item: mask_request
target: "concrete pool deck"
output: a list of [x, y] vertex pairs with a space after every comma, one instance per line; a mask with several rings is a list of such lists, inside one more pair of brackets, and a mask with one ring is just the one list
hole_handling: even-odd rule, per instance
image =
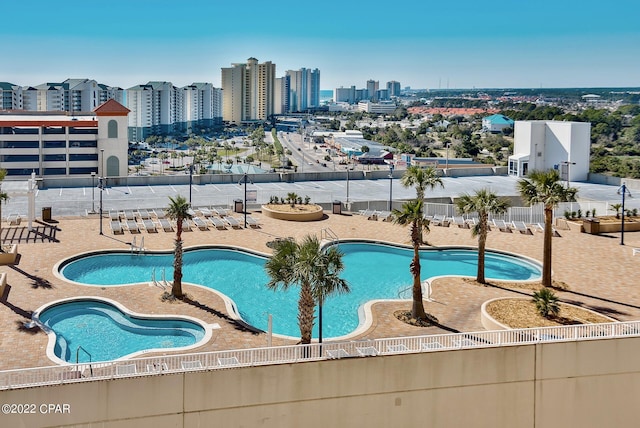
[[[85, 295], [112, 298], [134, 312], [150, 314], [184, 314], [200, 319], [206, 323], [220, 325], [209, 342], [193, 351], [198, 352], [267, 346], [267, 334], [251, 332], [228, 317], [222, 299], [206, 289], [185, 285], [184, 290], [191, 298], [191, 302], [167, 303], [160, 300], [161, 288], [144, 285], [109, 288], [87, 287], [70, 284], [56, 277], [51, 270], [62, 259], [79, 253], [104, 249], [128, 249], [133, 237], [144, 237], [146, 249], [171, 250], [175, 234], [166, 232], [112, 235], [107, 217], [103, 221], [104, 236], [99, 235], [99, 220], [97, 216], [56, 218], [55, 230], [46, 230], [38, 222], [39, 232], [56, 235], [54, 241], [18, 241], [19, 263], [14, 266], [0, 266], [0, 273], [6, 273], [8, 286], [0, 302], [0, 321], [5, 328], [0, 340], [0, 370], [54, 365], [46, 356], [47, 336], [41, 330], [29, 331], [22, 328], [23, 322], [28, 321], [32, 311], [48, 302], [68, 297]], [[571, 290], [558, 293], [562, 300], [600, 311], [619, 320], [640, 320], [640, 292], [637, 279], [640, 272], [640, 256], [632, 256], [632, 248], [640, 247], [640, 232], [625, 232], [625, 246], [620, 246], [620, 234], [591, 235], [572, 230], [560, 230], [562, 236], [553, 240], [554, 280], [566, 283]], [[370, 330], [353, 339], [446, 333], [452, 331], [483, 331], [480, 319], [480, 306], [484, 301], [500, 296], [516, 296], [528, 291], [479, 286], [457, 278], [443, 278], [433, 282], [432, 302], [425, 301], [426, 310], [437, 317], [442, 327], [419, 328], [402, 323], [393, 316], [394, 310], [410, 308], [409, 302], [388, 302], [375, 304], [373, 308], [374, 319]], [[277, 237], [301, 237], [309, 233], [320, 235], [322, 229], [329, 228], [340, 238], [361, 238], [409, 244], [408, 229], [383, 221], [370, 221], [358, 215], [326, 215], [322, 221], [301, 223], [271, 219], [255, 211], [250, 213], [263, 224], [258, 229], [198, 230], [183, 233], [185, 247], [210, 244], [231, 245], [268, 253], [272, 251], [265, 244]], [[538, 260], [542, 260], [542, 232], [528, 235], [495, 231], [489, 233], [487, 247], [512, 252]], [[429, 244], [438, 246], [457, 245], [477, 246], [468, 229], [433, 226], [427, 238]], [[7, 235], [8, 226], [3, 223], [2, 236], [26, 237], [26, 224], [13, 226]], [[273, 337], [273, 345], [296, 342]]]

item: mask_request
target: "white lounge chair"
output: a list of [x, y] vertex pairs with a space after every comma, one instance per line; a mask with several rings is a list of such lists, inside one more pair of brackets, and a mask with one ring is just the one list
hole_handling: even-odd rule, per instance
[[147, 364], [146, 367], [148, 372], [155, 373], [159, 373], [168, 370], [168, 366], [166, 362], [161, 362], [163, 363], [159, 363]]
[[231, 357], [226, 357], [218, 358], [218, 365], [221, 366], [232, 366], [239, 365], [240, 363], [237, 357], [233, 356]]
[[146, 231], [150, 233], [158, 232], [157, 231], [156, 225], [152, 220], [148, 219], [144, 219], [143, 221], [143, 225]]
[[109, 213], [110, 220], [114, 221], [115, 220], [119, 220], [120, 218], [120, 214], [118, 211], [110, 210]]
[[197, 228], [201, 230], [208, 230], [208, 226], [206, 222], [202, 219], [198, 217], [193, 217], [192, 220]]
[[135, 220], [135, 214], [133, 210], [125, 210], [124, 213], [124, 218], [126, 221]]
[[503, 220], [495, 219], [493, 221], [492, 219], [493, 226], [494, 226], [502, 232], [506, 232], [511, 233], [512, 231], [508, 224]]
[[[557, 230], [553, 225], [552, 228], [552, 236], [557, 237], [561, 237], [561, 236]], [[537, 230], [541, 232], [544, 232], [545, 228], [543, 223], [537, 223]]]
[[123, 364], [121, 365], [116, 365], [116, 374], [119, 375], [128, 375], [135, 374], [137, 373], [137, 369], [136, 364]]
[[111, 220], [110, 223], [110, 227], [113, 234], [123, 234], [123, 231], [122, 226], [119, 220]]
[[388, 345], [386, 350], [390, 353], [402, 353], [407, 352], [410, 350], [409, 349], [406, 345], [402, 344], [398, 344], [394, 345]]
[[249, 215], [247, 215], [246, 218], [247, 223], [250, 227], [257, 228], [261, 225], [260, 224], [258, 220], [253, 217]]
[[238, 220], [231, 216], [225, 216], [224, 219], [232, 228], [237, 229], [241, 228], [241, 225]]
[[632, 252], [632, 256], [633, 254], [634, 256], [638, 254], [640, 254], [640, 248], [633, 248]]
[[430, 222], [430, 224], [432, 224], [438, 226], [448, 227], [449, 225], [449, 220], [446, 219], [445, 215], [434, 215]]
[[211, 210], [214, 211], [221, 217], [224, 217], [230, 214], [230, 210], [225, 208], [215, 208]]
[[429, 350], [439, 349], [443, 348], [443, 346], [440, 342], [436, 341], [431, 341], [433, 342], [423, 342], [421, 345], [422, 350], [428, 351]]
[[198, 208], [198, 210], [201, 214], [201, 215], [205, 217], [205, 218], [210, 217], [214, 214], [212, 212], [209, 208], [203, 207]]
[[139, 209], [138, 212], [138, 216], [141, 220], [145, 220], [150, 219], [150, 214], [148, 210], [146, 209]]
[[219, 218], [215, 217], [211, 217], [207, 219], [216, 229], [221, 230], [226, 230], [226, 223]]
[[173, 227], [168, 219], [162, 217], [158, 219], [160, 225], [165, 232], [169, 232], [173, 231]]
[[182, 369], [187, 370], [194, 370], [201, 369], [203, 368], [202, 363], [198, 360], [194, 360], [196, 361], [182, 361], [181, 364]]
[[184, 218], [182, 222], [182, 230], [185, 231], [192, 231], [191, 227], [191, 223], [188, 219]]
[[529, 227], [522, 221], [513, 221], [512, 224], [514, 229], [519, 231], [520, 233], [524, 234], [533, 235], [533, 233]]
[[327, 350], [327, 356], [328, 358], [337, 359], [350, 357], [350, 355], [345, 349], [339, 348], [340, 349], [331, 350]]
[[452, 219], [452, 223], [456, 225], [460, 228], [469, 228], [470, 226], [465, 219], [461, 216], [454, 216]]
[[356, 350], [360, 356], [364, 357], [369, 356], [377, 356], [378, 354], [376, 347], [368, 346], [366, 347], [356, 347]]
[[153, 210], [153, 212], [155, 216], [157, 219], [161, 219], [166, 218], [166, 214], [164, 210], [162, 209], [156, 209], [158, 210]]
[[378, 211], [376, 214], [377, 218], [380, 219], [385, 222], [391, 221], [393, 219], [392, 212], [390, 211]]
[[131, 233], [140, 233], [140, 229], [139, 229], [138, 225], [135, 220], [127, 220], [125, 224], [126, 224], [127, 230]]
[[18, 214], [11, 214], [7, 217], [7, 221], [9, 225], [19, 225], [21, 221], [21, 216]]

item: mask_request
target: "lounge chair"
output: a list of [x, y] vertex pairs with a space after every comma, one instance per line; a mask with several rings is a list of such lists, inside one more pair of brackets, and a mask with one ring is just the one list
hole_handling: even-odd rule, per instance
[[124, 234], [122, 226], [119, 220], [111, 220], [110, 223], [110, 227], [113, 234]]
[[152, 220], [148, 219], [144, 219], [143, 221], [143, 225], [146, 231], [150, 233], [158, 232], [157, 231], [156, 225]]
[[469, 218], [464, 221], [467, 223], [467, 224], [469, 228], [470, 228], [474, 226], [479, 223], [479, 220], [475, 218]]
[[508, 224], [503, 220], [493, 219], [495, 220], [492, 220], [493, 225], [497, 228], [502, 232], [506, 232], [511, 233], [512, 231]]
[[350, 355], [345, 349], [339, 348], [340, 349], [332, 350], [327, 350], [327, 356], [328, 358], [337, 359], [350, 357]]
[[135, 374], [137, 373], [137, 369], [136, 364], [122, 364], [120, 365], [116, 365], [116, 374], [119, 375], [128, 375]]
[[166, 218], [166, 214], [164, 210], [162, 209], [156, 209], [158, 210], [153, 210], [153, 212], [156, 218], [158, 219], [162, 219]]
[[138, 212], [138, 217], [142, 220], [146, 220], [150, 219], [150, 214], [148, 210], [146, 209], [139, 209]]
[[126, 224], [127, 230], [131, 233], [140, 233], [140, 229], [139, 229], [138, 225], [135, 220], [127, 220], [125, 224]]
[[402, 344], [397, 344], [395, 345], [388, 345], [387, 348], [387, 352], [392, 353], [402, 353], [407, 352], [410, 350], [409, 349], [406, 345]]
[[219, 366], [232, 366], [239, 365], [240, 363], [237, 357], [233, 356], [232, 357], [228, 357], [224, 358], [225, 357], [219, 358], [217, 359], [218, 365]]
[[21, 221], [21, 218], [19, 214], [11, 214], [7, 217], [7, 221], [9, 225], [19, 225]]
[[192, 231], [191, 227], [191, 223], [188, 219], [184, 218], [182, 222], [182, 230], [185, 231]]
[[522, 221], [513, 221], [512, 224], [514, 229], [519, 231], [520, 233], [524, 234], [533, 235], [533, 233], [529, 227]]
[[421, 349], [426, 351], [430, 350], [439, 349], [443, 348], [443, 346], [440, 342], [436, 341], [432, 341], [434, 342], [423, 342], [421, 345]]
[[124, 213], [124, 218], [126, 221], [135, 220], [135, 214], [133, 210], [125, 210]]
[[247, 215], [246, 218], [247, 223], [250, 227], [257, 228], [261, 225], [260, 224], [258, 220], [249, 215]]
[[208, 226], [206, 222], [202, 219], [198, 217], [193, 217], [192, 219], [196, 227], [201, 230], [208, 230]]
[[368, 346], [366, 347], [356, 347], [356, 350], [360, 356], [364, 357], [369, 356], [377, 356], [378, 354], [376, 347]]
[[459, 347], [469, 347], [476, 346], [479, 344], [467, 338], [463, 338], [461, 339], [454, 339], [453, 342], [454, 346]]
[[182, 369], [187, 370], [192, 370], [201, 369], [203, 368], [202, 364], [199, 360], [196, 360], [192, 361], [182, 361], [181, 364]]
[[226, 223], [219, 218], [213, 217], [209, 217], [208, 220], [216, 229], [221, 230], [226, 230], [226, 226], [225, 225]]
[[203, 207], [198, 208], [198, 210], [201, 214], [201, 215], [205, 217], [205, 218], [210, 217], [214, 214], [212, 212], [209, 208]]
[[224, 219], [232, 228], [237, 229], [241, 228], [242, 227], [238, 220], [231, 216], [225, 216]]
[[[561, 237], [561, 236], [557, 230], [553, 225], [552, 228], [552, 236], [557, 237]], [[544, 232], [544, 224], [540, 223], [537, 223], [537, 230], [541, 232]]]
[[215, 208], [211, 210], [216, 212], [215, 213], [221, 217], [224, 217], [230, 214], [230, 210], [229, 210], [225, 208]]
[[442, 215], [434, 215], [432, 219], [430, 220], [430, 224], [432, 224], [438, 226], [448, 227], [449, 225], [449, 220], [444, 217], [446, 216]]
[[117, 211], [110, 210], [109, 212], [109, 216], [111, 221], [119, 220], [120, 218], [120, 213]]
[[161, 362], [163, 363], [159, 363], [147, 364], [146, 367], [148, 372], [155, 373], [159, 373], [168, 370], [168, 366], [166, 362]]
[[634, 256], [638, 254], [640, 254], [640, 248], [633, 248], [632, 252], [632, 256], [633, 254]]
[[391, 221], [393, 219], [392, 212], [390, 211], [378, 211], [376, 214], [377, 218], [383, 220], [381, 221], [387, 222]]
[[165, 232], [169, 232], [173, 231], [173, 227], [169, 221], [169, 220], [163, 217], [162, 217], [158, 219], [160, 225]]
[[468, 222], [461, 216], [454, 216], [452, 219], [452, 223], [456, 225], [460, 228], [469, 228], [470, 226]]

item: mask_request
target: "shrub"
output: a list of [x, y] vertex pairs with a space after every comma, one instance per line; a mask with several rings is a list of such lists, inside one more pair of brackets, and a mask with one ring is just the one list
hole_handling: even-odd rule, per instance
[[577, 218], [582, 218], [582, 213], [581, 209], [578, 209], [577, 212]]
[[571, 213], [567, 210], [565, 211], [564, 212], [564, 216], [567, 220], [571, 219]]
[[545, 287], [533, 293], [533, 301], [539, 314], [545, 318], [549, 318], [554, 317], [558, 315], [560, 310], [559, 300], [554, 291], [546, 287]]
[[576, 218], [576, 213], [577, 212], [573, 211], [571, 213], [571, 218]]
[[304, 204], [307, 205], [310, 203], [310, 199], [311, 199], [307, 194], [304, 199]]
[[596, 210], [594, 207], [592, 210], [592, 217], [596, 217]]

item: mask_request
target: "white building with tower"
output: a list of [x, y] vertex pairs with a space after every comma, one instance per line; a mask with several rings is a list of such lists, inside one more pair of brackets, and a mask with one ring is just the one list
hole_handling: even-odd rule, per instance
[[532, 170], [539, 170], [558, 169], [561, 179], [571, 181], [583, 181], [588, 179], [590, 152], [590, 132], [591, 124], [587, 122], [545, 121], [516, 121], [514, 128], [514, 154], [509, 157], [508, 166], [509, 175], [524, 177]]

